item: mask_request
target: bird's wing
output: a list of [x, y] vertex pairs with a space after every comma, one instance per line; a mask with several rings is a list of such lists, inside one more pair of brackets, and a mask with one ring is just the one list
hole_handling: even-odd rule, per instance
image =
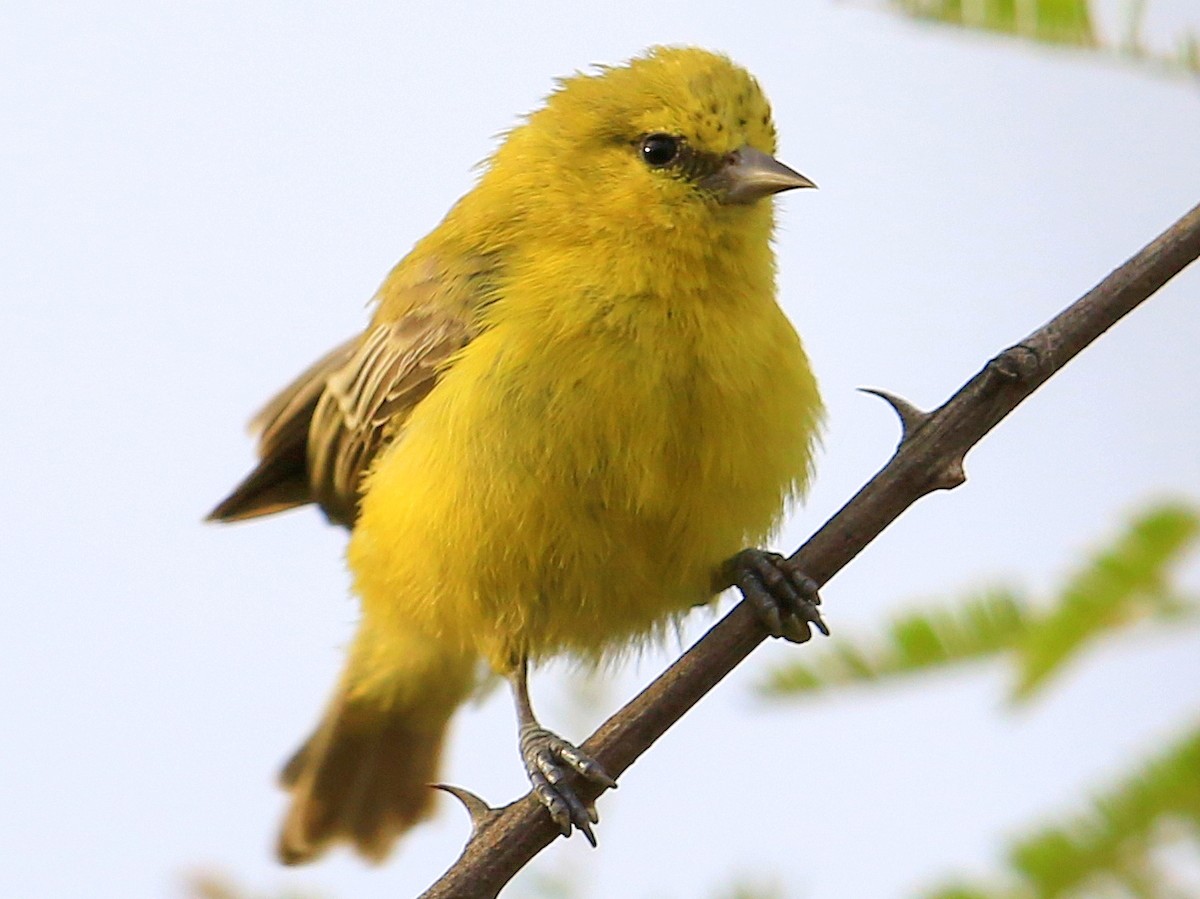
[[478, 328], [475, 313], [481, 302], [484, 266], [475, 265], [461, 279], [432, 274], [428, 265], [420, 277], [407, 277], [401, 268], [380, 288], [381, 313], [399, 309], [394, 318], [377, 320], [365, 333], [331, 350], [279, 393], [251, 420], [250, 429], [258, 434], [258, 467], [208, 516], [212, 520], [231, 521], [257, 517], [312, 502], [318, 503], [332, 521], [351, 527], [357, 517], [361, 480], [380, 449], [397, 435], [411, 410], [432, 390], [452, 356], [469, 342]]
[[348, 360], [327, 376], [323, 392], [318, 399], [307, 432], [308, 481], [314, 498], [333, 519], [351, 526], [357, 515], [361, 480], [380, 449], [395, 436], [414, 407], [433, 389], [441, 372], [454, 353], [466, 345], [472, 335], [467, 323], [458, 318], [435, 313], [412, 313], [394, 322], [378, 325], [365, 333]]

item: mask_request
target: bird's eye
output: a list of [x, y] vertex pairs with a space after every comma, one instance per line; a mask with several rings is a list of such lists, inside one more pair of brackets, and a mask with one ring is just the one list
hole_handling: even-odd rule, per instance
[[678, 157], [680, 149], [680, 142], [678, 138], [665, 134], [658, 133], [646, 136], [641, 142], [640, 149], [643, 160], [652, 167], [660, 167], [670, 164]]

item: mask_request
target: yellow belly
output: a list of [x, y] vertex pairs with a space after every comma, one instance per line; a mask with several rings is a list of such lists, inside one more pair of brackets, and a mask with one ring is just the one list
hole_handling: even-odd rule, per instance
[[[806, 485], [820, 410], [816, 387], [796, 334], [773, 301], [764, 301], [681, 316], [649, 303], [629, 306], [618, 322], [607, 318], [573, 334], [500, 323], [472, 342], [410, 418], [403, 433], [378, 460], [370, 476], [348, 555], [364, 610], [364, 625], [386, 653], [387, 636], [418, 633], [451, 651], [482, 654], [497, 671], [509, 670], [518, 659], [565, 652], [593, 658], [664, 630], [678, 614], [711, 597], [712, 576], [724, 558], [769, 536], [789, 499]], [[747, 355], [734, 356], [732, 346], [752, 347]]]

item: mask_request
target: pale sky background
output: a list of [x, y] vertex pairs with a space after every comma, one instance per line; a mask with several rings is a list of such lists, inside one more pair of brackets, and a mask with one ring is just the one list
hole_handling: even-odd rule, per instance
[[[273, 786], [277, 767], [311, 728], [332, 686], [356, 615], [341, 555], [345, 537], [310, 510], [240, 527], [201, 526], [200, 519], [251, 466], [243, 422], [278, 386], [365, 322], [364, 304], [386, 272], [473, 182], [472, 167], [559, 76], [594, 62], [618, 62], [657, 42], [724, 49], [758, 76], [774, 103], [783, 159], [822, 186], [781, 198], [781, 297], [812, 353], [831, 414], [811, 502], [779, 541], [790, 551], [888, 458], [898, 432], [890, 411], [854, 387], [881, 385], [928, 407], [941, 402], [996, 352], [1041, 324], [1200, 199], [1200, 87], [1087, 57], [916, 26], [865, 7], [829, 3], [657, 2], [482, 5], [374, 3], [4, 4], [0, 14], [0, 368], [3, 379], [3, 624], [0, 636], [0, 897], [179, 897], [189, 870], [221, 871], [255, 894], [295, 889], [335, 899], [415, 896], [455, 859], [468, 822], [449, 802], [380, 869], [337, 851], [312, 868], [282, 869], [270, 855], [285, 796]], [[998, 864], [1004, 835], [1075, 807], [1076, 799], [1194, 721], [1200, 706], [1200, 634], [1149, 629], [1088, 654], [1033, 709], [1003, 713], [1007, 673], [995, 667], [787, 707], [765, 706], [750, 691], [765, 665], [811, 651], [777, 644], [763, 648], [623, 777], [619, 793], [602, 799], [598, 852], [576, 839], [555, 844], [533, 866], [546, 877], [571, 871], [590, 897], [706, 897], [739, 876], [779, 884], [790, 897], [902, 897], [953, 872], [985, 874]], [[876, 626], [891, 609], [999, 579], [1047, 589], [1126, 515], [1158, 496], [1200, 497], [1200, 269], [1191, 269], [1056, 378], [970, 456], [968, 485], [921, 501], [825, 590], [828, 621], [840, 633]], [[444, 776], [500, 804], [525, 791], [509, 701], [502, 691], [458, 719]], [[544, 673], [533, 684], [545, 723], [576, 739], [662, 668], [673, 647], [614, 674], [600, 708], [572, 711]], [[1154, 34], [1198, 26], [1191, 0], [1151, 1]]]

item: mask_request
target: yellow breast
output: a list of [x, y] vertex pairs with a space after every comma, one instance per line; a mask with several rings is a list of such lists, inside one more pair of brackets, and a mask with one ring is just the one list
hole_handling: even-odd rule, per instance
[[520, 654], [542, 655], [564, 650], [590, 656], [661, 630], [675, 615], [710, 597], [712, 573], [726, 557], [768, 536], [788, 499], [806, 484], [820, 409], [815, 384], [796, 334], [770, 296], [731, 296], [714, 303], [681, 305], [649, 297], [598, 306], [589, 317], [567, 316], [563, 327], [546, 315], [509, 315], [473, 341], [411, 417], [402, 436], [379, 461], [371, 476], [349, 553], [366, 616], [385, 628], [421, 630], [484, 655], [502, 671]]

